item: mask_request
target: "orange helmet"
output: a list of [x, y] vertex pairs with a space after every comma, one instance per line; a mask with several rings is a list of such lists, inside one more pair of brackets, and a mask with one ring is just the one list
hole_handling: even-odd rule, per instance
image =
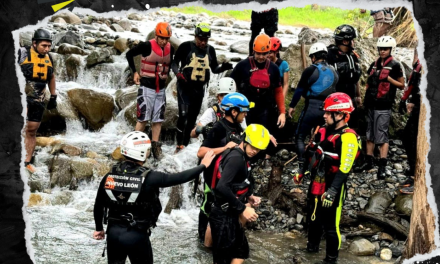
[[156, 36], [164, 37], [167, 38], [171, 37], [172, 33], [171, 26], [166, 22], [160, 22], [156, 25], [155, 32]]
[[271, 37], [270, 39], [271, 45], [271, 49], [269, 50], [274, 51], [275, 51], [275, 52], [279, 50], [280, 49], [282, 45], [280, 39], [276, 37]]
[[265, 34], [260, 34], [255, 38], [253, 46], [253, 50], [256, 52], [263, 53], [269, 52], [270, 50], [271, 44], [271, 40], [269, 36]]

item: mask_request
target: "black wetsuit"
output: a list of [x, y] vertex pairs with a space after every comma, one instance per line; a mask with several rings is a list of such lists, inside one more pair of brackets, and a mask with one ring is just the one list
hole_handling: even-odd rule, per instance
[[[205, 165], [200, 165], [196, 167], [179, 173], [169, 174], [155, 171], [151, 171], [133, 162], [128, 161], [124, 161], [114, 166], [111, 172], [104, 176], [99, 186], [94, 207], [94, 215], [96, 231], [103, 231], [103, 220], [105, 216], [105, 208], [108, 208], [107, 247], [107, 251], [108, 263], [125, 263], [127, 256], [132, 264], [139, 263], [153, 263], [153, 257], [151, 245], [149, 238], [151, 228], [155, 227], [156, 222], [162, 208], [159, 199], [159, 188], [168, 187], [184, 183], [193, 179], [205, 170]], [[145, 177], [138, 195], [134, 203], [127, 203], [134, 193], [126, 192], [110, 191], [113, 195], [114, 201], [108, 193], [110, 189], [104, 189], [110, 182], [109, 177], [115, 178], [114, 174], [123, 177]], [[130, 213], [136, 222], [130, 222]]]
[[[186, 81], [178, 80], [177, 84], [179, 116], [177, 123], [177, 144], [187, 146], [190, 139], [190, 131], [194, 128], [198, 114], [199, 114], [205, 91], [204, 87], [209, 81], [209, 74], [204, 82], [197, 81], [193, 81], [187, 76], [185, 76]], [[198, 48], [193, 41], [188, 41], [181, 44], [177, 50], [171, 67], [175, 74], [179, 73], [179, 64], [181, 71], [184, 66], [189, 64], [192, 58], [191, 56], [194, 50], [197, 57], [204, 57], [208, 52], [209, 66], [213, 73], [221, 73], [221, 68], [218, 64], [215, 49], [211, 46], [209, 44], [205, 50]]]
[[219, 264], [230, 264], [233, 258], [244, 259], [249, 258], [249, 245], [244, 230], [239, 221], [239, 216], [246, 208], [245, 204], [248, 197], [252, 194], [254, 181], [250, 172], [250, 165], [244, 152], [238, 146], [229, 152], [224, 158], [223, 156], [221, 177], [218, 181], [213, 191], [216, 198], [216, 200], [210, 214], [209, 219], [213, 242], [213, 255], [214, 263]]

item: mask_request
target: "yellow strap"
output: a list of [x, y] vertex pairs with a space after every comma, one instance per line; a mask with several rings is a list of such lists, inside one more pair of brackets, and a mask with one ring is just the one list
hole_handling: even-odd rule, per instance
[[315, 196], [315, 205], [313, 213], [311, 217], [311, 219], [313, 222], [316, 218], [316, 215], [315, 214], [318, 202], [318, 198], [319, 197]]

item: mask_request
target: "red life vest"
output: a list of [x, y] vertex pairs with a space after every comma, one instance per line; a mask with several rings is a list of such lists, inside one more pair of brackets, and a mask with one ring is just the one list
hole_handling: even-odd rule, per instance
[[[369, 74], [369, 78], [373, 78], [375, 80], [371, 83], [375, 86], [377, 86], [377, 94], [374, 96], [379, 99], [379, 98], [386, 97], [386, 96], [389, 92], [391, 83], [387, 80], [388, 77], [393, 66], [397, 63], [393, 58], [392, 56], [389, 56], [383, 64], [383, 66], [379, 73], [377, 70], [377, 66], [379, 62], [380, 63], [381, 58], [375, 61], [375, 63], [371, 70]], [[367, 84], [367, 89], [371, 88]]]
[[270, 65], [270, 61], [268, 58], [266, 61], [265, 67], [262, 69], [260, 69], [256, 66], [255, 61], [253, 57], [249, 57], [249, 59], [251, 67], [250, 85], [255, 88], [260, 89], [266, 89], [270, 87], [270, 74], [268, 73], [268, 69]]
[[411, 75], [408, 81], [409, 86], [405, 90], [405, 91], [401, 99], [403, 101], [407, 100], [412, 91], [412, 90], [414, 86], [411, 82], [412, 79], [414, 74], [419, 74], [421, 70], [422, 65], [421, 64], [419, 60], [416, 61], [417, 65], [416, 67], [411, 74]]
[[[227, 149], [219, 156], [215, 162], [213, 173], [210, 186], [211, 190], [214, 190], [218, 182], [222, 176], [221, 174], [223, 169], [222, 168], [222, 163], [223, 159], [234, 149]], [[244, 182], [237, 184], [232, 184], [232, 191], [236, 194], [236, 198], [239, 199], [249, 191], [250, 183], [248, 179], [250, 173], [251, 167], [248, 161], [246, 161], [246, 165], [247, 171], [246, 179]]]
[[158, 92], [160, 88], [159, 87], [159, 79], [166, 80], [169, 72], [171, 59], [171, 44], [168, 42], [163, 50], [157, 43], [154, 38], [148, 42], [152, 43], [151, 44], [151, 53], [146, 57], [142, 57], [140, 67], [141, 67], [140, 72], [140, 76], [150, 78], [156, 78], [156, 92]]

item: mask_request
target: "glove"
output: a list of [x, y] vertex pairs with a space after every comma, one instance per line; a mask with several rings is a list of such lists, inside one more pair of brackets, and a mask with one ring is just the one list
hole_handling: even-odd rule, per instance
[[294, 182], [296, 185], [300, 185], [302, 181], [302, 178], [306, 175], [311, 173], [309, 171], [305, 171], [303, 174], [303, 172], [299, 172], [295, 174], [293, 178]]
[[232, 64], [228, 62], [224, 62], [221, 67], [222, 71], [227, 71], [225, 70], [233, 69], [233, 65]]
[[52, 95], [51, 94], [50, 99], [48, 103], [46, 108], [48, 109], [46, 110], [51, 110], [57, 107], [57, 103], [56, 101], [57, 95]]
[[331, 207], [335, 199], [336, 194], [337, 194], [336, 190], [333, 190], [335, 189], [331, 187], [321, 196], [322, 206], [325, 207]]
[[204, 127], [202, 126], [197, 125], [195, 131], [196, 135], [199, 136], [202, 132], [203, 134]]
[[176, 76], [178, 80], [181, 80], [187, 82], [187, 81], [182, 73], [177, 73]]
[[406, 102], [401, 100], [399, 104], [399, 109], [398, 109], [400, 114], [405, 115], [407, 113]]

